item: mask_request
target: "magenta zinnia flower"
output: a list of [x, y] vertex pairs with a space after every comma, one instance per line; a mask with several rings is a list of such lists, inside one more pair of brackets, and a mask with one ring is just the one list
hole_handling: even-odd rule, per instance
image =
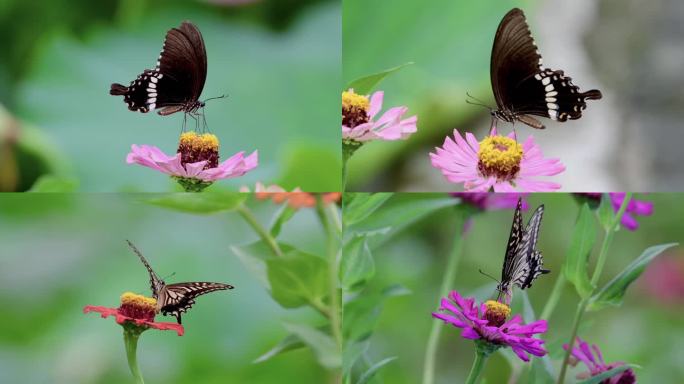
[[451, 291], [448, 298], [442, 298], [439, 310], [451, 313], [435, 312], [431, 315], [464, 330], [461, 334], [463, 338], [485, 341], [493, 350], [503, 347], [511, 347], [518, 357], [524, 361], [529, 361], [528, 353], [537, 356], [544, 356], [547, 352], [543, 347], [544, 341], [533, 337], [533, 335], [546, 332], [548, 323], [544, 320], [538, 320], [527, 325], [522, 324], [522, 317], [518, 313], [507, 321], [511, 309], [505, 304], [492, 300], [490, 300], [477, 306], [474, 298], [464, 298], [456, 291]]
[[168, 156], [157, 147], [145, 145], [138, 146], [134, 144], [126, 160], [129, 164], [136, 163], [170, 175], [175, 179], [188, 191], [200, 191], [207, 187], [217, 180], [238, 177], [255, 168], [258, 164], [258, 152], [256, 151], [245, 157], [245, 152], [239, 152], [223, 162], [219, 164], [219, 142], [216, 136], [212, 134], [203, 134], [199, 135], [194, 132], [186, 132], [181, 135], [177, 152], [175, 156]]
[[454, 129], [454, 139], [446, 137], [443, 146], [435, 148], [435, 153], [430, 153], [431, 162], [434, 167], [440, 170], [447, 180], [453, 183], [464, 183], [464, 191], [485, 192], [492, 190], [496, 192], [545, 192], [552, 191], [562, 188], [560, 184], [536, 179], [541, 176], [551, 176], [556, 175], [564, 171], [565, 167], [557, 158], [544, 158], [540, 147], [535, 144], [533, 137], [529, 136], [525, 142], [521, 144], [517, 142], [514, 132], [506, 136], [498, 135], [494, 127], [482, 141], [478, 142], [472, 133], [467, 132], [464, 139], [458, 130]]
[[356, 94], [352, 88], [342, 93], [342, 133], [343, 141], [360, 143], [372, 140], [383, 140], [392, 141], [406, 138], [417, 131], [417, 116], [412, 116], [402, 120], [402, 118], [409, 108], [405, 106], [391, 108], [376, 120], [378, 114], [382, 108], [384, 92], [380, 91], [375, 92], [371, 97]]
[[155, 299], [136, 294], [129, 292], [125, 292], [121, 297], [121, 305], [117, 308], [112, 308], [88, 305], [84, 307], [83, 313], [96, 312], [100, 313], [102, 318], [110, 316], [114, 316], [117, 323], [125, 327], [132, 327], [140, 333], [145, 330], [152, 328], [160, 330], [175, 330], [180, 337], [184, 334], [184, 329], [182, 325], [168, 322], [155, 322], [154, 319], [157, 312], [157, 303]]
[[[599, 348], [595, 345], [589, 346], [590, 345], [578, 337], [576, 340], [579, 345], [574, 347], [571, 353], [574, 358], [584, 363], [589, 369], [589, 371], [576, 375], [578, 379], [584, 380], [625, 364], [624, 362], [618, 362], [607, 364], [605, 363]], [[601, 381], [601, 384], [633, 384], [637, 382], [635, 372], [630, 368], [608, 379]], [[565, 343], [563, 347], [567, 352], [569, 346]]]
[[524, 199], [527, 194], [523, 193], [498, 193], [476, 192], [455, 192], [450, 195], [460, 198], [465, 203], [477, 208], [482, 211], [505, 209], [511, 209], [516, 208], [518, 199], [522, 198], [522, 209], [525, 210], [529, 207]]
[[[653, 212], [653, 202], [640, 200], [632, 198], [629, 202], [621, 219], [622, 226], [631, 231], [638, 229], [639, 224], [634, 216], [650, 216]], [[626, 192], [613, 192], [609, 194], [614, 212], [618, 212], [626, 195]], [[602, 194], [600, 193], [577, 193], [596, 201], [600, 201]]]

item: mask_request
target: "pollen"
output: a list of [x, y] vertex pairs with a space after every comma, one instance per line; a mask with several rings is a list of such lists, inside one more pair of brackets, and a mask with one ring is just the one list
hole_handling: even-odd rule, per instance
[[488, 325], [498, 327], [504, 324], [511, 312], [511, 310], [509, 306], [503, 303], [493, 300], [489, 300], [485, 302], [486, 307], [486, 311], [484, 316], [488, 321]]
[[181, 164], [193, 163], [201, 161], [207, 161], [204, 169], [214, 168], [218, 166], [219, 156], [219, 140], [215, 135], [206, 133], [204, 134], [198, 134], [192, 131], [181, 134], [179, 141], [178, 151], [177, 152], [181, 154]]
[[510, 180], [514, 179], [520, 170], [520, 166], [524, 153], [521, 145], [511, 138], [497, 135], [498, 136], [488, 136], [480, 142], [480, 147], [478, 153], [478, 170], [485, 176], [494, 176], [501, 180]]
[[138, 319], [153, 320], [157, 310], [157, 300], [153, 298], [147, 297], [130, 292], [126, 292], [121, 295], [121, 304], [119, 308], [119, 312], [124, 315], [131, 318]]
[[369, 116], [368, 112], [370, 107], [370, 102], [367, 96], [356, 94], [352, 88], [347, 91], [342, 92], [342, 125], [352, 128], [369, 121]]

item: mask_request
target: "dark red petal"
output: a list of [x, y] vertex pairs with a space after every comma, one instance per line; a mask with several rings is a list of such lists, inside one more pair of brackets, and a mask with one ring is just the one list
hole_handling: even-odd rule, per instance
[[145, 324], [152, 328], [158, 329], [161, 330], [174, 330], [177, 332], [178, 336], [182, 336], [184, 333], [184, 328], [182, 325], [174, 323], [166, 322], [155, 322], [145, 321]]
[[83, 308], [83, 313], [86, 314], [90, 312], [96, 312], [100, 313], [102, 318], [105, 318], [112, 315], [117, 315], [119, 311], [115, 308], [111, 308], [100, 306], [94, 306], [88, 305]]

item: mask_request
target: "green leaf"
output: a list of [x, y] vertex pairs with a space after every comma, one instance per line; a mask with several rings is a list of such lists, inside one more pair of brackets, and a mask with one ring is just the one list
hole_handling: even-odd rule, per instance
[[[230, 247], [231, 251], [235, 254], [242, 263], [256, 278], [263, 286], [270, 290], [271, 288], [268, 278], [267, 272], [266, 261], [275, 257], [270, 247], [262, 241], [260, 240], [247, 245], [233, 246]], [[284, 253], [291, 252], [294, 248], [288, 244], [278, 243], [279, 247]]]
[[377, 374], [378, 370], [397, 358], [396, 356], [392, 357], [388, 357], [372, 365], [360, 378], [355, 384], [366, 384]]
[[592, 377], [588, 379], [582, 381], [578, 381], [577, 384], [598, 384], [605, 380], [625, 371], [633, 367], [629, 364], [625, 364], [614, 368]]
[[527, 383], [532, 384], [553, 384], [555, 381], [545, 366], [543, 359], [535, 359], [537, 358], [531, 360], [531, 366], [528, 378]]
[[600, 222], [604, 230], [609, 230], [612, 226], [615, 215], [612, 204], [612, 201], [608, 193], [602, 194], [599, 206], [597, 210], [597, 214]]
[[358, 295], [353, 299], [345, 303], [344, 310], [343, 333], [344, 340], [348, 342], [353, 341], [360, 341], [368, 339], [374, 330], [383, 306], [386, 299], [410, 293], [410, 291], [402, 286], [398, 285], [394, 285], [385, 289], [381, 292], [364, 292]]
[[342, 367], [343, 371], [343, 376], [346, 378], [350, 377], [354, 366], [361, 356], [368, 350], [369, 346], [369, 341], [364, 341], [362, 342], [346, 342], [344, 349], [343, 356], [343, 363]]
[[377, 236], [369, 239], [369, 245], [372, 249], [387, 241], [396, 233], [413, 223], [423, 218], [428, 215], [446, 207], [457, 205], [460, 201], [445, 194], [395, 194], [370, 216], [355, 225], [345, 225], [345, 236], [350, 238], [356, 234], [370, 234], [382, 230], [388, 232], [383, 236]]
[[268, 280], [271, 288], [271, 296], [282, 306], [286, 308], [296, 308], [307, 304], [316, 305], [322, 304], [322, 299], [327, 295], [327, 280], [328, 266], [326, 261], [319, 257], [294, 249], [280, 257], [266, 260]]
[[332, 337], [312, 327], [306, 325], [285, 323], [284, 326], [288, 331], [296, 336], [312, 349], [319, 363], [324, 367], [333, 369], [341, 367], [342, 361], [339, 349]]
[[377, 84], [387, 76], [409, 65], [413, 65], [413, 62], [409, 62], [393, 67], [380, 72], [358, 78], [350, 82], [345, 88], [345, 90], [353, 88], [355, 93], [362, 95], [369, 94]]
[[293, 334], [290, 334], [268, 351], [253, 361], [253, 363], [260, 363], [268, 360], [280, 354], [293, 350], [305, 347], [306, 345], [299, 337]]
[[293, 208], [288, 204], [282, 204], [282, 205], [275, 215], [273, 219], [272, 223], [270, 227], [270, 233], [274, 238], [279, 235], [283, 225], [293, 217], [297, 210]]
[[248, 198], [249, 194], [241, 193], [235, 193], [215, 190], [217, 191], [208, 191], [200, 193], [174, 193], [164, 194], [157, 197], [144, 199], [143, 201], [150, 204], [183, 212], [201, 214], [208, 214], [225, 211], [230, 211], [234, 210]]
[[596, 234], [597, 230], [594, 219], [589, 206], [585, 203], [581, 207], [577, 221], [573, 232], [563, 268], [563, 272], [568, 280], [574, 285], [578, 293], [582, 298], [586, 298], [590, 295], [594, 288], [591, 283], [588, 270], [589, 261], [589, 257], [596, 241]]
[[392, 193], [347, 193], [345, 196], [343, 210], [343, 215], [345, 226], [350, 226], [365, 219], [369, 216], [392, 196]]
[[375, 264], [365, 236], [357, 236], [350, 241], [344, 246], [340, 265], [339, 274], [340, 281], [344, 289], [349, 289], [367, 281], [375, 274]]
[[589, 307], [590, 310], [597, 310], [610, 305], [615, 306], [620, 306], [627, 289], [643, 272], [648, 264], [656, 257], [666, 250], [678, 244], [676, 243], [669, 243], [653, 246], [648, 248], [636, 259], [626, 267], [623, 271], [610, 281], [596, 294], [592, 297]]
[[75, 192], [78, 187], [79, 183], [75, 178], [58, 177], [53, 175], [44, 175], [38, 178], [29, 191], [29, 192], [48, 193], [70, 193]]

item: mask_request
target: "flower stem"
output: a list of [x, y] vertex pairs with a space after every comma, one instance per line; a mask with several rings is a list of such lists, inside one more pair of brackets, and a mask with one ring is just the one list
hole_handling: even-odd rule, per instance
[[252, 212], [243, 203], [237, 207], [237, 211], [254, 230], [259, 236], [269, 247], [277, 257], [282, 257], [283, 255], [282, 251], [273, 237], [258, 221]]
[[339, 352], [342, 353], [342, 349], [343, 341], [341, 325], [341, 300], [339, 287], [338, 268], [338, 256], [340, 251], [338, 231], [336, 230], [337, 222], [340, 222], [335, 204], [326, 204], [333, 207], [328, 209], [321, 196], [317, 196], [317, 200], [316, 211], [326, 233], [327, 239], [328, 268], [329, 272], [329, 287], [330, 305], [329, 316], [331, 332], [336, 342]]
[[129, 329], [131, 328], [124, 327], [124, 340], [126, 351], [128, 363], [131, 372], [133, 376], [138, 384], [144, 384], [144, 380], [138, 366], [137, 359], [137, 343], [140, 335], [140, 331]]
[[631, 192], [626, 194], [617, 213], [614, 217], [610, 225], [606, 230], [595, 269], [591, 281], [592, 289], [586, 299], [581, 300], [578, 305], [576, 314], [573, 323], [571, 337], [568, 343], [568, 347], [564, 357], [559, 376], [556, 384], [563, 384], [572, 349], [577, 336], [577, 332], [582, 318], [585, 313], [591, 297], [596, 287], [606, 260], [609, 249], [615, 232], [618, 225], [620, 225], [621, 219], [631, 198]]
[[[452, 249], [447, 262], [447, 266], [444, 274], [439, 293], [441, 297], [447, 295], [453, 284], [456, 273], [462, 254], [462, 248], [464, 232], [463, 229], [467, 218], [467, 214], [463, 212], [458, 212], [456, 216], [457, 224], [456, 222], [457, 234], [452, 245]], [[424, 359], [423, 384], [432, 384], [434, 380], [437, 350], [441, 331], [444, 323], [434, 318], [429, 336]]]
[[559, 301], [562, 291], [565, 286], [566, 280], [564, 273], [560, 273], [557, 278], [551, 293], [546, 303], [540, 316], [540, 319], [548, 320], [555, 309]]
[[478, 350], [476, 356], [467, 379], [465, 383], [468, 384], [475, 384], [478, 382], [483, 369], [487, 358], [487, 354], [482, 351]]

